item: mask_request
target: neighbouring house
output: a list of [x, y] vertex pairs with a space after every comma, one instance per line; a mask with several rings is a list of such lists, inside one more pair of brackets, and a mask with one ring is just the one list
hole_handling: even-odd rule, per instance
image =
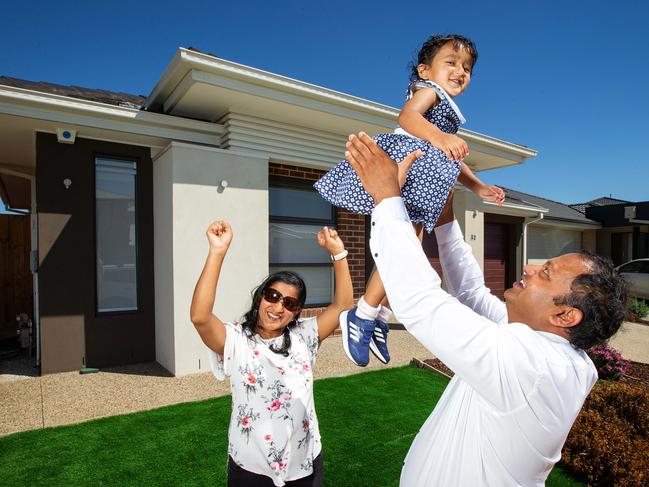
[[[15, 331], [15, 315], [28, 312], [34, 323], [36, 355], [42, 374], [155, 360], [176, 376], [208, 369], [207, 354], [188, 317], [191, 295], [206, 255], [205, 228], [215, 219], [228, 218], [236, 235], [222, 272], [216, 310], [223, 318], [237, 319], [249, 305], [250, 291], [271, 269], [296, 268], [305, 278], [310, 292], [306, 314], [330, 302], [334, 290], [329, 257], [312, 242], [315, 232], [323, 225], [336, 225], [349, 249], [355, 296], [360, 297], [371, 268], [368, 246], [367, 218], [331, 207], [312, 190], [312, 183], [342, 158], [347, 134], [364, 130], [371, 134], [394, 130], [398, 109], [246, 66], [193, 50], [180, 48], [147, 97], [0, 77], [0, 196], [10, 208], [28, 209], [28, 215], [0, 215], [1, 263], [11, 262], [11, 271], [3, 273], [0, 329]], [[487, 284], [498, 294], [519, 275], [524, 263], [565, 247], [558, 241], [566, 237], [571, 245], [578, 240], [575, 232], [585, 233], [597, 225], [586, 219], [566, 219], [547, 204], [511, 193], [502, 208], [480, 201], [471, 193], [459, 190], [455, 199], [456, 212], [467, 241], [486, 272]], [[459, 131], [470, 147], [468, 163], [476, 172], [523, 163], [537, 153], [532, 149], [468, 130]], [[552, 231], [559, 237], [551, 246], [543, 236]], [[429, 258], [436, 260], [428, 240]]]
[[584, 203], [570, 205], [581, 212], [588, 218], [599, 222], [603, 228], [597, 233], [597, 240], [596, 249], [597, 253], [610, 257], [615, 265], [620, 265], [630, 260], [635, 259], [649, 257], [649, 201], [633, 202], [616, 199], [609, 197], [603, 197]]

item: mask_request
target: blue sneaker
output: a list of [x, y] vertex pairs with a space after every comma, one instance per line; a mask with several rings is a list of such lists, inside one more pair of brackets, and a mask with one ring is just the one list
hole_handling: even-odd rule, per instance
[[373, 332], [369, 346], [370, 349], [377, 358], [386, 365], [391, 360], [387, 346], [387, 336], [389, 332], [389, 326], [384, 322], [378, 319], [375, 320], [376, 325]]
[[339, 322], [342, 332], [344, 349], [346, 354], [352, 362], [359, 366], [366, 366], [369, 362], [369, 346], [371, 338], [375, 328], [375, 321], [362, 319], [356, 316], [356, 307], [341, 313], [339, 318]]

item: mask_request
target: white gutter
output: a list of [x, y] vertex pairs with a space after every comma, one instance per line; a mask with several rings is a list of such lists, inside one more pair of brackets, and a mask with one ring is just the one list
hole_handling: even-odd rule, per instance
[[523, 225], [522, 236], [522, 270], [526, 264], [527, 266], [527, 233], [528, 225], [539, 221], [543, 219], [544, 214], [540, 211], [537, 218], [532, 218], [528, 217], [524, 219]]

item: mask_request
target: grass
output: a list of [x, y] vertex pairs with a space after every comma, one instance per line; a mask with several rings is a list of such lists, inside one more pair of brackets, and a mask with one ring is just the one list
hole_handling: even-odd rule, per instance
[[[158, 486], [199, 485], [226, 486], [227, 430], [230, 412], [230, 396], [210, 400], [171, 406], [149, 411], [91, 421], [82, 424], [18, 433], [0, 439], [0, 468], [2, 486], [115, 486], [154, 485]], [[403, 367], [339, 378], [318, 380], [315, 384], [315, 398], [322, 436], [326, 486], [364, 487], [371, 486], [397, 486], [403, 459], [419, 428], [432, 410], [448, 382], [443, 376], [412, 367]], [[558, 467], [554, 469], [546, 486], [580, 486]], [[361, 415], [349, 413], [350, 409], [362, 411]], [[360, 452], [371, 453], [366, 455], [356, 455]]]

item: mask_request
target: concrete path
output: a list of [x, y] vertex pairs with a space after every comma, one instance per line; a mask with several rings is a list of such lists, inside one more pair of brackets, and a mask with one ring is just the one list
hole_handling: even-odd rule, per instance
[[[54, 374], [41, 377], [30, 377], [8, 374], [0, 374], [0, 435], [32, 429], [75, 423], [97, 418], [140, 411], [177, 403], [201, 400], [229, 394], [229, 383], [217, 381], [210, 373], [193, 374], [181, 377], [171, 377], [165, 369], [155, 363], [105, 369], [98, 373], [82, 375], [76, 372]], [[370, 364], [365, 368], [357, 367], [347, 359], [344, 353], [340, 337], [331, 337], [325, 340], [320, 349], [314, 372], [316, 378], [347, 375], [375, 369], [405, 365], [415, 357], [422, 359], [432, 357], [411, 335], [404, 331], [393, 330], [390, 334], [390, 350], [393, 358], [388, 366], [384, 365], [372, 357]]]
[[619, 350], [624, 358], [637, 362], [649, 364], [649, 325], [630, 322], [626, 322], [618, 332], [609, 342], [610, 345]]

